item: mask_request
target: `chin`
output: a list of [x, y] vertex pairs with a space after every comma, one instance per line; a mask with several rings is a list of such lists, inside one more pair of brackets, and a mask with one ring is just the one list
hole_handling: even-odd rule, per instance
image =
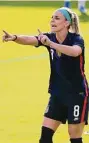
[[57, 33], [55, 32], [60, 32], [62, 30], [60, 29], [53, 29], [52, 27], [51, 32]]
[[57, 30], [51, 29], [51, 32], [57, 32]]

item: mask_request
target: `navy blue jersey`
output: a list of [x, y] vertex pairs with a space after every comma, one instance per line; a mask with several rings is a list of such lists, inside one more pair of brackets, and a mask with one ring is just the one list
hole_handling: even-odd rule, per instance
[[[51, 70], [49, 84], [49, 93], [54, 94], [52, 95], [64, 96], [62, 95], [67, 96], [67, 94], [74, 93], [80, 93], [81, 95], [85, 93], [85, 96], [87, 96], [88, 87], [87, 86], [87, 82], [84, 73], [84, 62], [85, 64], [84, 57], [84, 51], [85, 47], [84, 46], [84, 42], [83, 38], [79, 35], [74, 33], [71, 33], [69, 32], [66, 38], [63, 42], [62, 44], [65, 45], [73, 46], [74, 45], [79, 45], [82, 49], [82, 54], [80, 56], [74, 57], [66, 55], [62, 53], [56, 53], [58, 52], [54, 49], [50, 47], [44, 45], [46, 47], [49, 53], [50, 60], [50, 64]], [[55, 33], [45, 33], [43, 34], [47, 35], [50, 40], [56, 43], [57, 43], [61, 44], [57, 41]], [[38, 45], [38, 47], [43, 45], [39, 40]]]

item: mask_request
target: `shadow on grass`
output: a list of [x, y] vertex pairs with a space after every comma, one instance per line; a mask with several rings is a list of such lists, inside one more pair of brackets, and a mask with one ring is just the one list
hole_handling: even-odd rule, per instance
[[[39, 7], [55, 7], [59, 8], [64, 6], [64, 1], [0, 1], [0, 6], [18, 6], [16, 7], [21, 6], [32, 7], [30, 6]], [[72, 1], [72, 7], [76, 7], [76, 2], [74, 1]]]
[[59, 7], [63, 6], [63, 1], [58, 2], [60, 1], [0, 1], [0, 6], [14, 6], [18, 7], [22, 6], [29, 7]]
[[81, 13], [80, 17], [79, 15], [80, 22], [88, 22], [89, 20], [89, 16], [86, 12], [86, 14]]

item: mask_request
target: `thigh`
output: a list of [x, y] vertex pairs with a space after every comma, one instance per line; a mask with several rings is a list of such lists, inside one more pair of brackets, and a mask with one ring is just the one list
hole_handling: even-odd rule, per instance
[[61, 123], [61, 122], [47, 117], [44, 117], [43, 123], [42, 126], [52, 129], [54, 131], [56, 131], [59, 126]]
[[66, 123], [67, 115], [67, 111], [68, 111], [66, 106], [65, 106], [61, 103], [60, 103], [58, 98], [56, 97], [58, 96], [55, 96], [51, 95], [49, 100], [48, 105], [45, 111], [44, 116], [51, 119], [58, 121], [64, 124]]
[[71, 102], [68, 107], [68, 124], [78, 124], [84, 122], [85, 122], [86, 125], [88, 122], [88, 97], [86, 97], [88, 96], [84, 97], [78, 94], [72, 97], [74, 98], [71, 100]]

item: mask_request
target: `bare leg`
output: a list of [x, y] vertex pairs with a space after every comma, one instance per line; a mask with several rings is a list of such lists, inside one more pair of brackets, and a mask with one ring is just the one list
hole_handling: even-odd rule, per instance
[[87, 12], [85, 4], [86, 4], [86, 0], [78, 0], [78, 10], [79, 8], [80, 12], [85, 13]]
[[82, 143], [82, 135], [85, 123], [83, 122], [84, 123], [76, 124], [69, 124], [68, 127], [69, 136], [70, 136], [71, 143], [74, 142], [79, 143], [77, 142]]
[[70, 0], [64, 0], [64, 7], [66, 7], [70, 8]]
[[58, 127], [61, 123], [61, 122], [55, 120], [45, 117], [44, 116], [44, 120], [42, 126], [41, 136], [39, 142], [40, 143], [53, 143], [52, 139], [53, 135], [57, 129]]

